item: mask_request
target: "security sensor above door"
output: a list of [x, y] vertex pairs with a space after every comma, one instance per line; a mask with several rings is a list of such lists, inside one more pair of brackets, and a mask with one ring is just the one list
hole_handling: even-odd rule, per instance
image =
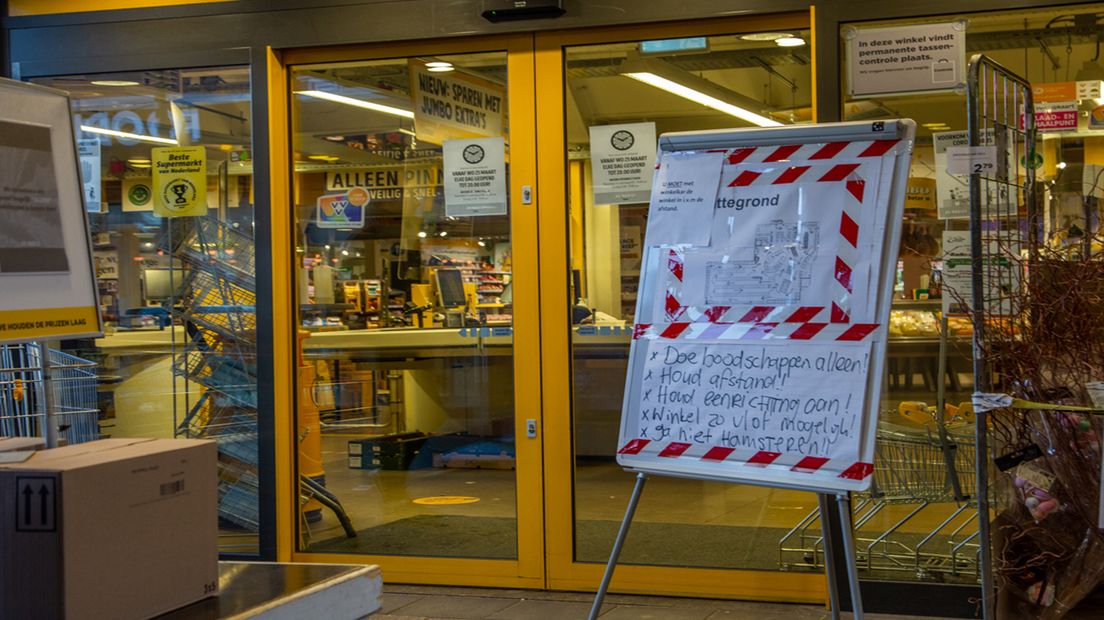
[[565, 10], [562, 6], [562, 0], [484, 0], [482, 16], [490, 22], [512, 21], [534, 19], [555, 18], [564, 14]]

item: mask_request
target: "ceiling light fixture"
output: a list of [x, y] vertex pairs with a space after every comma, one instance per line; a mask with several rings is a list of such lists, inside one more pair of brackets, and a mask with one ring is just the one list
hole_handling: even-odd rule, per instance
[[423, 239], [427, 237], [427, 235], [426, 231], [419, 231], [417, 234], [418, 237]]
[[160, 144], [166, 144], [175, 146], [180, 144], [177, 140], [127, 132], [125, 132], [84, 125], [79, 126], [82, 131], [90, 133], [104, 135], [126, 139], [149, 142]]
[[96, 86], [115, 87], [138, 86], [140, 82], [128, 80], [93, 80], [89, 83]]
[[452, 63], [445, 61], [432, 61], [424, 63], [427, 68], [434, 68], [453, 67]]
[[[663, 76], [651, 71], [623, 71], [623, 75], [721, 112], [734, 116], [752, 124], [762, 127], [770, 127], [783, 126], [783, 124], [744, 108], [722, 100], [683, 83]], [[720, 89], [706, 80], [687, 74], [691, 78], [695, 78], [718, 89]]]
[[433, 67], [427, 68], [427, 71], [432, 72], [450, 72], [454, 71], [454, 67], [448, 66], [450, 67]]
[[769, 42], [792, 36], [788, 33], [770, 32], [766, 32], [764, 33], [754, 33], [742, 35], [739, 38], [746, 41], [763, 42]]
[[307, 90], [303, 91], [296, 91], [295, 94], [326, 100], [371, 110], [413, 119], [414, 113], [408, 110], [353, 98], [324, 91], [314, 90]]
[[797, 47], [804, 46], [806, 43], [805, 39], [798, 37], [784, 37], [775, 40], [776, 45], [783, 47]]

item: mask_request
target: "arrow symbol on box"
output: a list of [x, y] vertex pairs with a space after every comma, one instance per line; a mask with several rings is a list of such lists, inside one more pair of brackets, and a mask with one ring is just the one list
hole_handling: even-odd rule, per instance
[[49, 495], [49, 491], [45, 484], [39, 489], [40, 503], [40, 524], [44, 526], [47, 525], [47, 499]]
[[22, 492], [24, 499], [24, 518], [23, 520], [25, 524], [29, 525], [31, 520], [31, 500], [34, 492], [31, 490], [30, 486], [26, 486]]

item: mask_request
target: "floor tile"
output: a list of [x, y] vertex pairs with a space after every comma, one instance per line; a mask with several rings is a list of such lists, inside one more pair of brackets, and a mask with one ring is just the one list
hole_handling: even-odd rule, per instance
[[403, 607], [425, 597], [419, 594], [412, 594], [384, 592], [382, 599], [382, 605], [379, 613], [384, 614], [392, 614], [399, 610]]
[[579, 620], [587, 618], [591, 605], [583, 602], [550, 601], [544, 600], [520, 600], [517, 604], [488, 616], [488, 620]]
[[711, 610], [706, 608], [649, 606], [641, 605], [625, 605], [616, 607], [600, 615], [600, 620], [704, 620], [710, 616]]
[[401, 608], [401, 613], [405, 615], [438, 618], [477, 620], [493, 617], [495, 613], [517, 604], [517, 598], [497, 598], [470, 596], [454, 596], [432, 595], [424, 597]]

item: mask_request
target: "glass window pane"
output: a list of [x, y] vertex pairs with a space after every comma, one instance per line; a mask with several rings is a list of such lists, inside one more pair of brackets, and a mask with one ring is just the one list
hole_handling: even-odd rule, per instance
[[[257, 553], [258, 512], [255, 295], [253, 260], [254, 212], [252, 182], [249, 69], [245, 66], [54, 77], [33, 81], [70, 92], [77, 130], [103, 318], [107, 333], [103, 339], [61, 341], [63, 352], [96, 363], [97, 387], [91, 407], [99, 412], [92, 420], [73, 420], [65, 434], [72, 443], [103, 437], [199, 437], [219, 441], [220, 548], [224, 553]], [[162, 217], [153, 210], [158, 199], [151, 184], [152, 149], [160, 146], [202, 146], [206, 162], [206, 215], [195, 217]]]
[[[808, 31], [707, 37], [706, 47], [659, 43], [659, 53], [646, 54], [638, 41], [566, 48], [567, 126], [573, 303], [573, 419], [575, 443], [575, 558], [585, 562], [606, 562], [634, 480], [614, 463], [624, 382], [648, 212], [648, 202], [605, 204], [595, 194], [589, 129], [598, 126], [645, 122], [654, 123], [657, 136], [665, 132], [750, 126], [732, 113], [753, 114], [785, 124], [808, 122], [811, 117], [811, 82]], [[642, 498], [621, 557], [621, 563], [658, 565], [779, 570], [779, 541], [817, 506], [815, 496], [810, 493], [661, 477], [652, 479]], [[704, 94], [735, 108], [726, 113], [703, 105]], [[642, 79], [642, 73], [657, 75], [682, 88], [663, 87], [658, 79]]]
[[[505, 168], [509, 159], [505, 53], [481, 53], [297, 67], [293, 72], [296, 241], [300, 332], [302, 336], [298, 422], [300, 442], [299, 474], [313, 482], [304, 482], [301, 549], [322, 552], [513, 559], [517, 557], [515, 474], [511, 220], [504, 195], [476, 206], [445, 200], [445, 168], [496, 161]], [[326, 492], [338, 498], [349, 518], [347, 527], [326, 503]], [[458, 181], [460, 192], [481, 181], [470, 175]], [[457, 144], [455, 161], [444, 153]]]

